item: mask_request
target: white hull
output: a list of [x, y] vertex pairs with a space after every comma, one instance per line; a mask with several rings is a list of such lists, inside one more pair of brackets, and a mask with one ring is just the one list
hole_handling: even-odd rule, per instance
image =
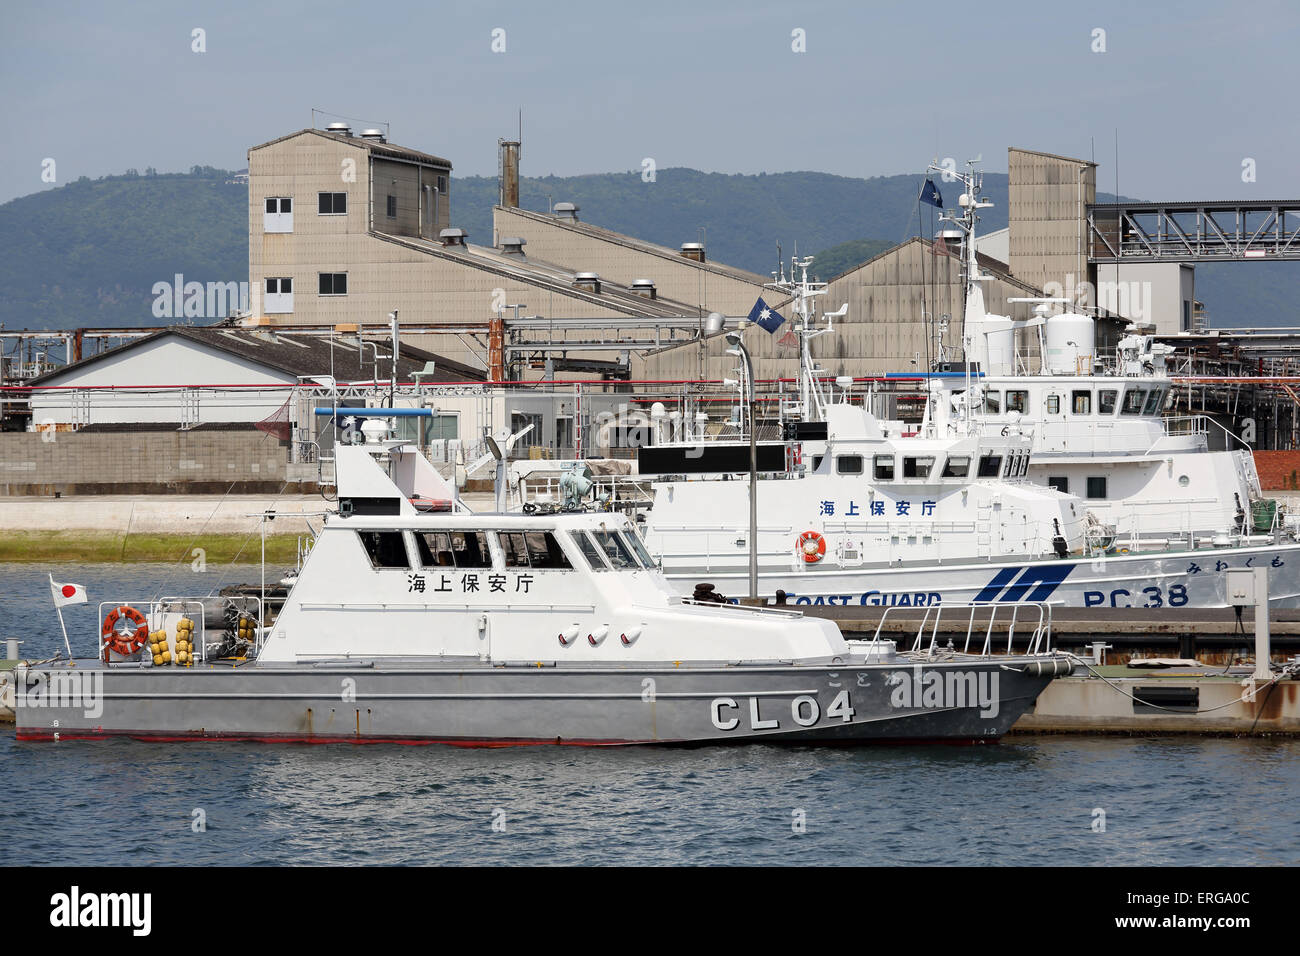
[[[1300, 542], [1277, 545], [1173, 551], [1047, 561], [967, 561], [941, 565], [849, 569], [817, 565], [790, 570], [760, 569], [759, 596], [771, 598], [778, 589], [786, 591], [790, 605], [929, 606], [942, 603], [1044, 601], [1057, 606], [1160, 609], [1170, 607], [1227, 607], [1226, 572], [1229, 568], [1269, 567], [1271, 607], [1300, 607]], [[711, 582], [719, 593], [734, 598], [748, 594], [748, 576], [745, 570], [712, 571], [702, 568], [664, 567], [670, 582], [682, 593], [689, 593], [698, 582]]]

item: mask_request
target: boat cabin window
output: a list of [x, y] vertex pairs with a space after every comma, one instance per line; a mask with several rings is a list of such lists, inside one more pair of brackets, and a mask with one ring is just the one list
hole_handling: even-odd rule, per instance
[[811, 461], [811, 469], [815, 472], [819, 470], [825, 455], [813, 455]]
[[594, 571], [608, 571], [609, 567], [602, 555], [602, 551], [587, 533], [580, 531], [572, 532], [572, 538], [587, 562]]
[[1001, 410], [1000, 394], [1000, 390], [990, 390], [985, 392], [984, 403], [984, 412], [992, 414], [999, 414]]
[[358, 537], [369, 558], [374, 569], [393, 568], [409, 569], [409, 562], [403, 535], [401, 531], [357, 531]]
[[890, 455], [875, 455], [873, 460], [874, 478], [878, 480], [893, 480], [895, 472], [894, 456]]
[[621, 535], [645, 568], [657, 568], [656, 562], [646, 548], [639, 534], [634, 531], [623, 531]]
[[1069, 480], [1067, 476], [1050, 476], [1047, 480], [1048, 487], [1056, 490], [1062, 493], [1069, 494]]
[[616, 569], [636, 569], [638, 566], [628, 546], [616, 533], [606, 530], [596, 530], [591, 533], [604, 553], [606, 558], [611, 566]]
[[1103, 389], [1098, 392], [1098, 409], [1100, 414], [1105, 415], [1110, 415], [1114, 414], [1116, 406], [1116, 401], [1118, 392], [1114, 389]]
[[1161, 411], [1164, 392], [1160, 389], [1153, 389], [1150, 393], [1143, 410], [1144, 415], [1156, 415]]
[[983, 478], [997, 478], [1001, 469], [1002, 456], [994, 455], [985, 455], [980, 458], [978, 468], [978, 477]]
[[414, 537], [421, 564], [424, 568], [444, 567], [465, 568], [488, 568], [493, 566], [485, 532], [440, 531], [436, 532], [415, 532]]
[[970, 464], [970, 456], [949, 456], [946, 461], [942, 473], [942, 477], [947, 478], [963, 478], [968, 476]]
[[1076, 415], [1091, 415], [1092, 392], [1087, 390], [1075, 390], [1072, 394], [1072, 413]]
[[1103, 476], [1091, 476], [1087, 478], [1087, 492], [1086, 497], [1089, 499], [1105, 499], [1107, 496], [1107, 478]]
[[837, 474], [858, 475], [863, 474], [864, 468], [863, 457], [860, 455], [842, 455], [836, 457]]
[[1060, 413], [1060, 396], [1056, 394], [1048, 394], [1046, 401], [1046, 409], [1048, 414], [1056, 415]]
[[1010, 412], [1013, 411], [1023, 414], [1027, 411], [1028, 403], [1028, 390], [1008, 390], [1006, 393], [1006, 411]]
[[1121, 415], [1140, 415], [1147, 396], [1147, 390], [1131, 388], [1125, 391], [1121, 408]]
[[903, 460], [903, 478], [928, 479], [933, 469], [935, 461], [933, 456], [917, 457], [906, 456]]
[[554, 569], [571, 569], [571, 565], [567, 557], [552, 533], [548, 531], [537, 531], [521, 532], [500, 532], [498, 536], [505, 559], [505, 566], [511, 568]]

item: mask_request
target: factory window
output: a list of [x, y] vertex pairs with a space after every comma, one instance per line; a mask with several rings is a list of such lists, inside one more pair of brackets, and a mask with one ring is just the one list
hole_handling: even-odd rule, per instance
[[1160, 389], [1153, 389], [1150, 393], [1143, 410], [1144, 415], [1157, 415], [1162, 409], [1162, 403], [1164, 392]]
[[460, 569], [473, 568], [490, 568], [492, 563], [485, 532], [454, 532], [416, 532], [414, 538], [423, 568], [452, 567]]
[[1047, 479], [1048, 487], [1065, 494], [1069, 494], [1069, 480], [1067, 476], [1052, 476]]
[[1125, 392], [1121, 409], [1121, 415], [1140, 415], [1147, 396], [1147, 390], [1143, 389], [1130, 388]]
[[990, 390], [985, 393], [984, 409], [986, 413], [993, 414], [999, 414], [1001, 410], [1000, 397], [1000, 391], [996, 390]]
[[436, 182], [436, 189], [439, 194], [447, 194], [447, 177], [444, 175], [438, 175]]
[[292, 201], [291, 197], [266, 197], [264, 208], [264, 233], [293, 233]]
[[903, 458], [903, 477], [914, 479], [928, 479], [933, 469], [935, 458], [930, 456], [920, 457], [912, 457], [908, 456]]
[[293, 297], [293, 279], [288, 277], [267, 277], [265, 281], [265, 294], [264, 311], [268, 314], [287, 314], [294, 312]]
[[391, 568], [408, 569], [409, 563], [402, 532], [398, 531], [358, 531], [358, 536], [367, 554], [374, 569]]
[[1087, 492], [1086, 497], [1089, 499], [1105, 499], [1107, 496], [1107, 478], [1103, 476], [1091, 476], [1087, 478]]
[[874, 476], [876, 480], [893, 480], [895, 472], [894, 456], [890, 455], [876, 455], [873, 462]]
[[1028, 401], [1028, 391], [1024, 390], [1008, 390], [1006, 394], [1006, 411], [1010, 412], [1013, 411], [1023, 414], [1026, 412]]
[[1046, 400], [1046, 407], [1048, 414], [1056, 415], [1060, 413], [1060, 396], [1056, 394], [1049, 394]]
[[970, 460], [970, 456], [949, 456], [946, 461], [942, 473], [942, 477], [947, 478], [966, 478], [969, 474]]
[[863, 473], [864, 469], [863, 457], [860, 455], [843, 455], [836, 458], [837, 473], [848, 475], [859, 475]]
[[1092, 393], [1087, 390], [1075, 390], [1072, 394], [1072, 412], [1076, 415], [1089, 415], [1091, 410], [1091, 403]]
[[978, 468], [978, 477], [983, 478], [994, 478], [998, 477], [1002, 463], [1002, 456], [994, 455], [985, 455], [980, 457]]
[[268, 278], [265, 280], [266, 284], [266, 291], [267, 295], [286, 294], [292, 293], [292, 278], [284, 277], [286, 278]]
[[593, 570], [599, 571], [608, 570], [608, 566], [602, 556], [601, 550], [586, 533], [579, 531], [574, 531], [571, 538], [578, 546], [584, 557]]
[[1110, 415], [1114, 414], [1116, 406], [1116, 401], [1118, 392], [1114, 389], [1105, 389], [1098, 392], [1098, 405], [1099, 413], [1103, 415]]
[[319, 273], [319, 295], [326, 296], [341, 296], [347, 294], [347, 273]]
[[535, 531], [532, 532], [500, 532], [499, 539], [505, 560], [505, 566], [511, 568], [527, 568], [551, 570], [572, 568], [566, 555], [551, 532]]
[[397, 198], [393, 195], [387, 195], [386, 212], [386, 216], [390, 219], [397, 219]]
[[343, 192], [319, 192], [318, 197], [318, 215], [344, 215], [347, 211], [347, 194]]

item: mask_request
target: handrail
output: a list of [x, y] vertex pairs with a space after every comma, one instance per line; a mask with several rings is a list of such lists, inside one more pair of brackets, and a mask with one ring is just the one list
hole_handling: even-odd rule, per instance
[[[914, 653], [921, 653], [927, 627], [930, 632], [929, 644], [923, 652], [930, 656], [935, 654], [943, 612], [967, 612], [966, 636], [960, 653], [970, 655], [972, 638], [976, 638], [975, 627], [978, 612], [988, 611], [988, 624], [978, 656], [988, 657], [993, 655], [994, 629], [1000, 611], [1010, 611], [1010, 618], [1007, 622], [1006, 654], [1012, 653], [1015, 631], [1023, 610], [1036, 612], [1033, 632], [1030, 636], [1026, 653], [1031, 655], [1051, 653], [1051, 605], [1045, 602], [1015, 602], [1001, 603], [974, 602], [958, 604], [942, 604], [926, 607], [910, 650]], [[886, 623], [893, 612], [914, 612], [917, 608], [890, 606], [882, 614], [870, 644], [873, 651], [878, 647]]]

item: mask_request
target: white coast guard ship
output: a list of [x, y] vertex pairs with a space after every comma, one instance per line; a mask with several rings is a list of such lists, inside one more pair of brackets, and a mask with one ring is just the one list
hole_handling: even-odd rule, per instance
[[104, 604], [105, 623], [93, 657], [20, 666], [14, 671], [16, 732], [20, 740], [100, 739], [117, 736], [159, 740], [228, 739], [317, 742], [442, 742], [460, 745], [780, 742], [995, 741], [1030, 706], [1051, 677], [1070, 668], [1065, 658], [1047, 651], [1051, 637], [1040, 607], [1027, 655], [994, 655], [989, 639], [954, 649], [922, 645], [899, 652], [889, 640], [846, 640], [833, 623], [793, 612], [678, 599], [625, 516], [607, 513], [471, 514], [412, 444], [385, 438], [386, 427], [373, 419], [364, 424], [365, 445], [337, 447], [338, 513], [329, 515], [275, 622], [256, 629], [244, 616], [217, 640], [205, 602], [176, 598]]
[[[1110, 357], [1099, 354], [1094, 318], [1076, 311], [1051, 312], [1060, 299], [1016, 300], [1037, 303], [1032, 318], [1018, 321], [986, 311], [974, 241], [979, 210], [992, 204], [980, 197], [981, 179], [973, 172], [958, 177], [964, 186], [957, 213], [944, 218], [961, 230], [965, 295], [963, 367], [980, 371], [974, 379], [958, 373], [939, 378], [949, 396], [962, 396], [995, 432], [1014, 422], [1031, 435], [1033, 455], [1027, 475], [1033, 482], [1078, 495], [1120, 548], [1129, 551], [1164, 547], [1173, 541], [1209, 536], [1227, 537], [1272, 532], [1278, 516], [1274, 503], [1263, 500], [1251, 448], [1208, 416], [1164, 417], [1163, 412], [1175, 388], [1165, 363], [1173, 349], [1131, 324]], [[1037, 336], [1038, 358], [1016, 356], [1015, 333], [1022, 328]], [[1211, 450], [1211, 438], [1223, 449]]]
[[[1255, 534], [1247, 522], [1221, 520], [1238, 509], [1231, 477], [1247, 466], [1237, 457], [1211, 454], [1193, 438], [1181, 441], [1162, 430], [1150, 394], [1165, 388], [1152, 380], [1091, 377], [1087, 386], [1099, 407], [1142, 408], [1147, 429], [1161, 429], [1161, 454], [1110, 455], [1106, 429], [1098, 428], [1091, 443], [1053, 431], [1051, 424], [1015, 408], [991, 417], [987, 400], [997, 389], [983, 386], [970, 362], [962, 378], [934, 377], [920, 427], [888, 422], [826, 391], [810, 354], [809, 339], [832, 329], [815, 327], [814, 298], [825, 293], [825, 284], [808, 282], [808, 260], [801, 260], [802, 280], [775, 285], [793, 294], [794, 327], [800, 338], [800, 394], [786, 444], [761, 448], [757, 533], [758, 595], [771, 598], [783, 590], [789, 603], [800, 604], [931, 605], [939, 603], [1045, 601], [1079, 607], [1143, 608], [1227, 606], [1225, 570], [1266, 566], [1271, 569], [1270, 603], [1281, 608], [1300, 605], [1300, 543], [1276, 526]], [[727, 595], [748, 593], [749, 493], [736, 465], [740, 445], [694, 440], [641, 449], [640, 471], [660, 474], [642, 529], [649, 547], [680, 592], [706, 581]], [[1155, 511], [1165, 477], [1178, 475], [1169, 458], [1178, 447], [1184, 469], [1203, 462], [1196, 474], [1223, 481], [1208, 493], [1229, 503], [1186, 510], [1183, 524], [1145, 525], [1162, 533], [1119, 536], [1113, 511], [1098, 511], [1072, 487], [1049, 480], [1056, 468], [1095, 469], [1100, 458], [1144, 488], [1124, 513]], [[972, 281], [967, 312], [983, 315], [982, 293]], [[1057, 447], [1060, 460], [1034, 465], [1044, 446]]]

